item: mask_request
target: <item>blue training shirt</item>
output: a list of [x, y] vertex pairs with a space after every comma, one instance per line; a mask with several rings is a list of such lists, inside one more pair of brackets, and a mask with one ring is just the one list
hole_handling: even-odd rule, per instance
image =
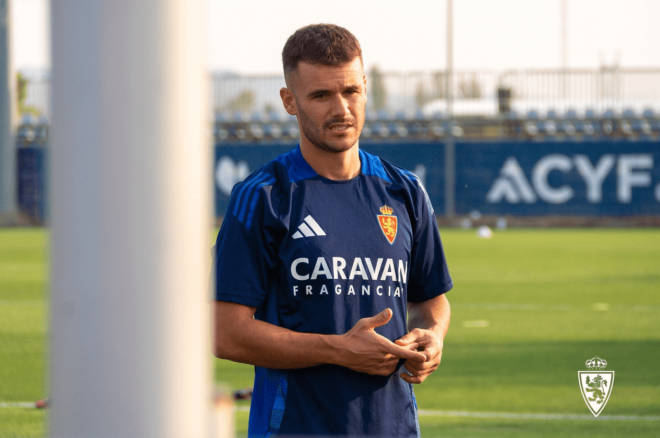
[[[341, 335], [350, 330], [360, 318], [373, 316], [387, 308], [392, 308], [393, 317], [386, 325], [376, 328], [376, 332], [393, 341], [406, 334], [407, 302], [421, 302], [447, 292], [452, 286], [437, 225], [429, 199], [418, 178], [410, 172], [360, 150], [361, 175], [346, 181], [333, 181], [318, 175], [305, 160], [298, 146], [260, 168], [234, 187], [230, 203], [217, 239], [215, 267], [216, 299], [256, 307], [255, 318], [298, 332]], [[316, 435], [416, 437], [420, 434], [413, 386], [402, 380], [396, 372], [388, 376], [375, 376], [328, 364], [303, 369], [279, 370], [256, 367], [248, 437], [260, 437], [278, 435]]]

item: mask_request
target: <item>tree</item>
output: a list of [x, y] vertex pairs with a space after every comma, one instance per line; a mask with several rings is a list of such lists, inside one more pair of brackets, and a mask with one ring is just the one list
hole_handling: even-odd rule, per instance
[[432, 99], [440, 99], [445, 97], [447, 90], [446, 86], [447, 82], [446, 77], [447, 79], [447, 74], [444, 72], [437, 72], [433, 74], [433, 86], [434, 90]]
[[373, 108], [377, 111], [383, 109], [387, 107], [387, 93], [384, 82], [383, 76], [378, 67], [377, 66], [373, 66], [370, 72], [371, 92], [371, 99], [373, 103]]
[[249, 112], [254, 107], [255, 101], [255, 96], [253, 90], [244, 90], [235, 97], [225, 105], [230, 112], [240, 111], [238, 112]]
[[417, 106], [417, 107], [422, 108], [430, 99], [424, 86], [424, 83], [421, 81], [419, 81], [416, 86], [415, 93], [415, 99]]
[[445, 72], [435, 72], [431, 77], [430, 91], [425, 84], [429, 80], [422, 79], [417, 83], [415, 91], [415, 97], [416, 103], [419, 108], [423, 107], [427, 103], [436, 99], [443, 99], [446, 95], [446, 76]]
[[19, 114], [31, 114], [35, 116], [39, 116], [41, 114], [41, 110], [37, 107], [31, 106], [25, 104], [25, 100], [27, 96], [27, 88], [29, 81], [18, 71], [16, 77], [17, 96], [18, 110]]

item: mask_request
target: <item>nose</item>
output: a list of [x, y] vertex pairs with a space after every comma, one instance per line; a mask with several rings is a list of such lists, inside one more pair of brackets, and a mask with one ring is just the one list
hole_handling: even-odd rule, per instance
[[351, 114], [348, 100], [341, 94], [337, 94], [335, 98], [334, 98], [332, 102], [331, 115], [333, 117], [339, 117], [343, 118], [349, 116]]

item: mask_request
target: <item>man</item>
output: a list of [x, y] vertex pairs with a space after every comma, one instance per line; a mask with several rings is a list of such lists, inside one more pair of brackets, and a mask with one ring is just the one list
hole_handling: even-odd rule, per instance
[[282, 52], [286, 86], [279, 91], [286, 111], [297, 117], [300, 130], [300, 146], [263, 166], [235, 187], [216, 245], [215, 356], [256, 366], [248, 436], [327, 435], [414, 437], [420, 435], [412, 383], [422, 383], [438, 366], [451, 311], [444, 295], [452, 287], [432, 207], [418, 179], [411, 173], [358, 149], [358, 139], [364, 123], [367, 95], [360, 45], [352, 34], [339, 26], [322, 24], [300, 28], [288, 40]]

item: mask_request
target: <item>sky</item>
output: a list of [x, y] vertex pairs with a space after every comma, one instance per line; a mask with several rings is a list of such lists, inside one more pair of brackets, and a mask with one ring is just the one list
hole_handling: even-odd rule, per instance
[[[207, 44], [209, 69], [254, 74], [281, 73], [281, 50], [289, 35], [304, 25], [321, 22], [334, 23], [349, 29], [361, 42], [366, 69], [376, 65], [382, 70], [390, 72], [406, 72], [446, 69], [447, 21], [446, 0], [410, 0], [404, 4], [403, 0], [334, 0], [330, 2], [315, 2], [308, 0], [257, 1], [253, 0], [204, 0], [207, 4]], [[454, 69], [459, 70], [492, 70], [557, 68], [562, 66], [561, 13], [561, 0], [454, 0]], [[660, 0], [565, 0], [567, 7], [568, 68], [595, 68], [616, 63], [625, 67], [660, 67], [660, 27], [656, 24], [660, 13]], [[13, 59], [16, 69], [48, 69], [50, 65], [49, 0], [12, 0]]]

